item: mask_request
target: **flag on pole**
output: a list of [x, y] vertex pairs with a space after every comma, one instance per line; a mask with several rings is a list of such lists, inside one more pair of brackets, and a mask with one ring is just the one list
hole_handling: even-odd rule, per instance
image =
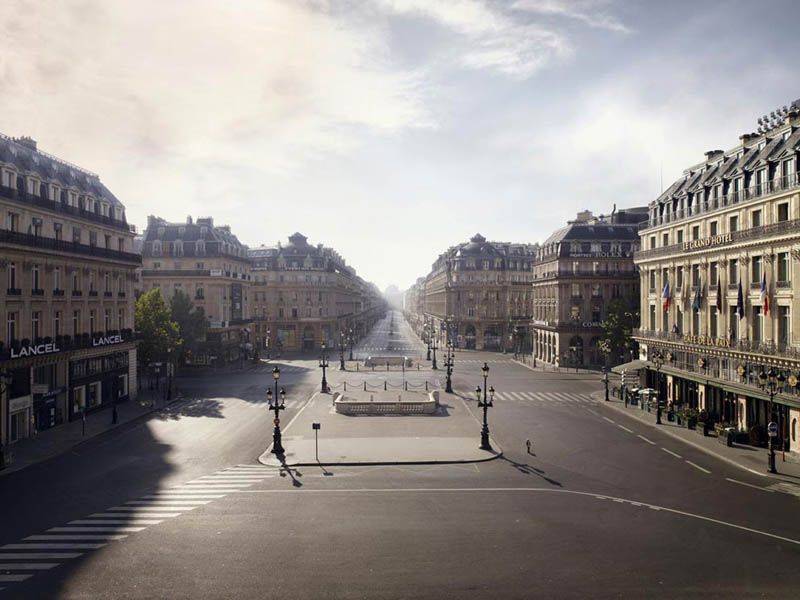
[[769, 312], [769, 302], [767, 290], [766, 278], [765, 273], [762, 276], [762, 280], [760, 294], [760, 299], [763, 307], [762, 311], [764, 316], [768, 316]]
[[737, 300], [736, 311], [740, 320], [745, 317], [745, 310], [744, 305], [743, 292], [742, 288], [741, 281], [739, 281], [738, 288]]
[[662, 306], [664, 311], [667, 311], [669, 309], [671, 297], [670, 294], [670, 288], [668, 280], [667, 280], [664, 285], [662, 292]]
[[716, 292], [717, 296], [716, 301], [716, 307], [719, 314], [722, 310], [722, 294], [720, 280], [719, 276], [717, 276], [717, 288]]
[[696, 291], [694, 299], [692, 304], [692, 308], [695, 312], [699, 312], [701, 308], [702, 304], [702, 298], [701, 291], [702, 285], [700, 280], [698, 278], [698, 284], [696, 287]]

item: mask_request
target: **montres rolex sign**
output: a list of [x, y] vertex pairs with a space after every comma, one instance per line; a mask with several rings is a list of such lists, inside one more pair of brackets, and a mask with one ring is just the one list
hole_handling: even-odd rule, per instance
[[725, 338], [721, 338], [699, 335], [684, 335], [682, 339], [684, 343], [702, 346], [729, 348], [731, 344], [729, 339]]
[[688, 241], [683, 243], [683, 251], [701, 249], [730, 243], [733, 241], [733, 237], [731, 233], [726, 233], [708, 237], [701, 239]]

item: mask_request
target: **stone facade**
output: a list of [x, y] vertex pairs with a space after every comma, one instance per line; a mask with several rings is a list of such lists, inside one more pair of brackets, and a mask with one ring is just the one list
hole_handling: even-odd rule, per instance
[[141, 285], [144, 292], [158, 287], [166, 301], [179, 292], [185, 293], [198, 309], [202, 309], [208, 321], [207, 337], [193, 351], [189, 359], [192, 365], [219, 365], [250, 357], [254, 349], [251, 334], [250, 304], [252, 280], [246, 246], [240, 243], [228, 226], [215, 226], [212, 218], [189, 218], [183, 223], [172, 223], [151, 215], [142, 239], [142, 258]]
[[534, 355], [538, 360], [562, 366], [597, 366], [620, 361], [620, 352], [605, 357], [598, 346], [603, 331], [603, 324], [609, 308], [614, 302], [630, 311], [635, 311], [638, 303], [638, 277], [633, 261], [633, 252], [639, 247], [638, 224], [647, 218], [647, 207], [642, 207], [597, 217], [588, 212], [579, 213], [578, 218], [552, 234], [539, 248], [532, 285], [533, 307], [532, 331]]
[[441, 341], [450, 338], [457, 347], [471, 349], [511, 350], [518, 346], [520, 350], [526, 339], [532, 304], [531, 284], [533, 277], [533, 265], [536, 259], [537, 245], [487, 241], [482, 235], [476, 233], [469, 241], [450, 248], [438, 258], [422, 284], [417, 284], [417, 298], [423, 315], [414, 317], [420, 334], [425, 336], [425, 326]]
[[133, 250], [134, 228], [126, 222], [124, 205], [103, 185], [97, 175], [38, 150], [35, 141], [29, 138], [15, 139], [0, 135], [0, 276], [6, 284], [0, 287], [0, 376], [0, 441], [5, 445], [77, 418], [82, 414], [136, 398], [137, 384], [135, 377], [136, 347], [132, 332], [135, 272], [142, 259]]
[[363, 337], [385, 311], [385, 303], [376, 287], [360, 278], [335, 250], [320, 244], [312, 246], [302, 234], [296, 233], [289, 237], [288, 244], [271, 247], [252, 248], [248, 253], [252, 266], [253, 280], [252, 300], [254, 324], [254, 337], [257, 347], [272, 352], [317, 350], [324, 341], [331, 349], [344, 342], [348, 344]]
[[[768, 421], [779, 423], [778, 447], [800, 452], [800, 395], [796, 384], [800, 371], [800, 320], [793, 319], [800, 307], [793, 285], [800, 280], [800, 183], [798, 179], [798, 152], [800, 148], [800, 113], [796, 105], [766, 131], [741, 136], [739, 145], [727, 151], [715, 150], [707, 153], [704, 161], [690, 167], [663, 194], [651, 203], [648, 223], [640, 232], [642, 249], [634, 258], [640, 270], [642, 326], [635, 336], [640, 345], [642, 359], [665, 356], [662, 369], [648, 371], [646, 384], [658, 389], [668, 402], [710, 412], [717, 422], [724, 422], [763, 442]], [[758, 385], [758, 374], [772, 367], [785, 377], [771, 410], [768, 395]]]

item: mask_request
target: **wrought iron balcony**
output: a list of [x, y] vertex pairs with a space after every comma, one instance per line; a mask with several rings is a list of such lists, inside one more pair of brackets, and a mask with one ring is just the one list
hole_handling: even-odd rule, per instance
[[111, 260], [123, 261], [136, 265], [141, 264], [141, 256], [137, 254], [124, 252], [116, 250], [60, 240], [13, 231], [0, 230], [0, 244], [8, 244], [22, 246], [60, 253], [73, 254]]
[[800, 359], [800, 348], [790, 344], [771, 341], [756, 341], [745, 339], [705, 337], [713, 342], [707, 346], [695, 344], [685, 339], [684, 335], [676, 333], [643, 329], [634, 329], [632, 334], [634, 338], [680, 344], [685, 344], [695, 351], [719, 349], [731, 350], [744, 353], [761, 355], [781, 358]]

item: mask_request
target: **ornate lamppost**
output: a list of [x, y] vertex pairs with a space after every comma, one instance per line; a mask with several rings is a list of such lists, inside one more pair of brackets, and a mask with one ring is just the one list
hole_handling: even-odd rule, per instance
[[758, 376], [758, 386], [769, 395], [769, 421], [768, 425], [769, 443], [768, 466], [768, 472], [773, 473], [777, 473], [775, 461], [774, 439], [776, 432], [774, 434], [772, 429], [774, 414], [773, 409], [773, 404], [774, 398], [781, 390], [786, 379], [782, 372], [777, 371], [774, 367], [770, 367], [769, 371], [761, 370]]
[[609, 400], [609, 379], [607, 367], [603, 365], [602, 369], [603, 377], [603, 381], [605, 389], [605, 401], [608, 402]]
[[339, 346], [340, 354], [340, 365], [339, 370], [346, 370], [345, 363], [344, 355], [345, 339], [345, 334], [343, 330], [340, 333], [340, 342]]
[[321, 346], [322, 355], [319, 361], [319, 366], [322, 370], [321, 392], [326, 393], [328, 389], [326, 377], [326, 369], [328, 368], [329, 364], [326, 353], [326, 343], [322, 341]]
[[432, 370], [438, 370], [437, 362], [436, 357], [436, 351], [438, 347], [437, 340], [437, 339], [434, 335], [432, 340], [431, 347], [431, 348], [433, 352], [432, 365]]
[[426, 320], [424, 328], [427, 345], [427, 351], [426, 360], [429, 361], [431, 360], [431, 328]]
[[454, 359], [453, 346], [452, 342], [448, 342], [447, 347], [448, 352], [446, 358], [445, 364], [446, 368], [446, 384], [445, 393], [453, 393], [452, 384], [452, 372], [454, 364]]
[[273, 441], [273, 448], [271, 452], [279, 456], [284, 455], [285, 451], [281, 442], [281, 437], [279, 411], [285, 410], [285, 390], [281, 389], [278, 393], [278, 382], [280, 375], [280, 368], [274, 367], [272, 373], [274, 381], [275, 391], [274, 395], [270, 388], [267, 392], [267, 398], [269, 406], [269, 410], [273, 410], [275, 414], [274, 420]]
[[657, 400], [656, 420], [656, 424], [662, 424], [661, 418], [662, 414], [660, 395], [661, 394], [660, 375], [660, 369], [662, 368], [664, 361], [664, 357], [661, 352], [657, 350], [653, 350], [649, 356], [650, 362], [655, 366], [657, 374], [656, 384], [657, 388], [656, 400]]
[[270, 357], [270, 353], [271, 329], [267, 329], [266, 333], [266, 337], [265, 341], [266, 345], [266, 350], [267, 358], [269, 361]]
[[479, 385], [475, 390], [478, 401], [478, 407], [483, 409], [483, 422], [481, 432], [481, 449], [491, 451], [492, 449], [490, 444], [488, 423], [487, 416], [487, 412], [488, 408], [493, 406], [493, 399], [495, 392], [493, 386], [488, 389], [488, 400], [487, 397], [487, 382], [489, 370], [488, 364], [484, 363], [482, 370], [484, 381], [483, 391]]
[[353, 330], [351, 327], [349, 330], [349, 360], [353, 362]]

